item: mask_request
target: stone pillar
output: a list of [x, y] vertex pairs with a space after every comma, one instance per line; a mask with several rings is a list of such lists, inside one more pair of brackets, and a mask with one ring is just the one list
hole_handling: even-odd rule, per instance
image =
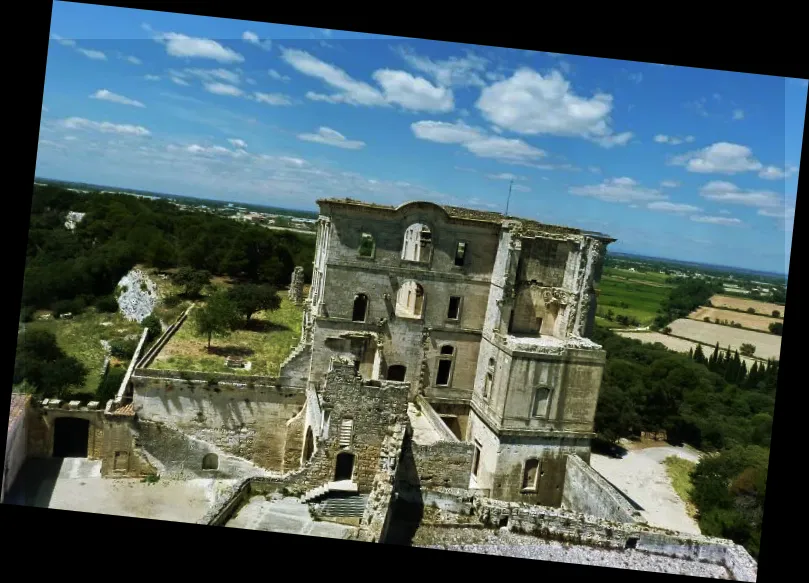
[[294, 269], [291, 278], [291, 282], [288, 295], [290, 301], [294, 302], [297, 305], [301, 305], [304, 299], [303, 295], [304, 277], [304, 271], [303, 267], [299, 266]]

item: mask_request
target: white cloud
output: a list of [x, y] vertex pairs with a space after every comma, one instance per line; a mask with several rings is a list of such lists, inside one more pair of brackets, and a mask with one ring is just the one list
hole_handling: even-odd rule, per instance
[[613, 102], [612, 96], [604, 93], [596, 93], [589, 99], [576, 95], [560, 72], [554, 70], [544, 77], [532, 69], [524, 67], [516, 71], [510, 78], [483, 89], [476, 105], [485, 119], [501, 127], [521, 134], [534, 135], [546, 134], [590, 139], [605, 147], [626, 144], [632, 136], [630, 132], [614, 135], [610, 118]]
[[495, 180], [518, 180], [523, 181], [528, 179], [524, 176], [515, 175], [510, 173], [500, 173], [498, 174], [487, 174], [486, 177]]
[[284, 48], [282, 52], [282, 59], [302, 74], [319, 79], [328, 85], [340, 91], [336, 94], [328, 96], [310, 92], [306, 95], [311, 99], [325, 101], [346, 103], [354, 105], [379, 106], [387, 105], [385, 98], [379, 90], [368, 84], [354, 79], [341, 69], [333, 65], [326, 63], [304, 51]]
[[[466, 57], [451, 57], [445, 60], [434, 61], [428, 57], [418, 55], [410, 49], [405, 47], [398, 47], [397, 52], [412, 68], [427, 74], [433, 78], [435, 82], [444, 87], [456, 86], [460, 87], [473, 86], [482, 87], [486, 85], [481, 76], [487, 68], [488, 60], [468, 52]], [[496, 78], [498, 74], [486, 74], [489, 79], [500, 80]]]
[[138, 58], [134, 56], [126, 56], [126, 61], [132, 64], [138, 65], [142, 65], [142, 61]]
[[125, 124], [115, 124], [107, 121], [101, 122], [92, 121], [84, 118], [72, 117], [62, 121], [63, 128], [72, 129], [78, 129], [93, 130], [108, 133], [115, 133], [134, 136], [146, 136], [150, 135], [149, 130], [142, 126], [138, 126]]
[[185, 77], [191, 75], [207, 81], [213, 82], [222, 81], [235, 85], [241, 82], [240, 76], [237, 72], [222, 68], [212, 69], [187, 68], [181, 73], [174, 71], [174, 75]]
[[759, 177], [769, 180], [779, 180], [791, 176], [797, 172], [798, 168], [794, 166], [788, 165], [784, 169], [770, 165], [762, 169], [759, 173]]
[[742, 109], [735, 109], [733, 112], [733, 120], [740, 120], [744, 118], [745, 117], [744, 112]]
[[179, 76], [175, 75], [171, 75], [170, 78], [173, 83], [183, 86], [189, 86], [190, 84], [185, 80]]
[[179, 33], [170, 32], [159, 34], [154, 39], [165, 44], [167, 53], [171, 56], [182, 58], [198, 58], [209, 59], [224, 63], [235, 63], [244, 61], [244, 57], [235, 51], [223, 46], [218, 42], [210, 39], [190, 37]]
[[669, 201], [656, 201], [648, 204], [647, 208], [651, 210], [678, 213], [692, 213], [701, 211], [700, 208], [693, 205], [668, 202]]
[[758, 215], [770, 217], [780, 218], [784, 219], [793, 218], [795, 210], [794, 207], [785, 207], [775, 210], [765, 209], [761, 209], [758, 211]]
[[700, 215], [695, 215], [690, 217], [690, 220], [695, 222], [729, 226], [739, 225], [743, 222], [736, 218]]
[[669, 180], [665, 180], [660, 183], [660, 187], [667, 188], [675, 188], [681, 185], [680, 184], [680, 183], [675, 181]]
[[514, 191], [523, 192], [531, 192], [531, 188], [528, 187], [524, 185], [519, 184], [515, 184], [512, 188]]
[[107, 60], [106, 54], [100, 51], [80, 48], [77, 48], [77, 51], [91, 59], [96, 60]]
[[413, 111], [422, 111], [438, 113], [451, 111], [454, 107], [454, 101], [452, 91], [443, 87], [436, 87], [425, 79], [414, 76], [406, 72], [385, 69], [374, 72], [373, 77], [382, 88], [387, 102], [397, 104], [406, 109]]
[[269, 105], [280, 106], [285, 106], [293, 104], [291, 100], [287, 95], [276, 93], [271, 94], [259, 92], [255, 92], [251, 98], [260, 103], [265, 103]]
[[219, 95], [234, 96], [240, 96], [244, 93], [241, 89], [233, 85], [222, 83], [205, 83], [205, 88], [208, 92]]
[[60, 44], [64, 46], [71, 47], [76, 47], [76, 42], [70, 39], [66, 39], [56, 34], [51, 34], [51, 39], [56, 40]]
[[721, 214], [727, 214], [725, 215], [731, 214], [731, 212], [725, 209], [720, 209], [719, 212]]
[[277, 80], [285, 82], [289, 82], [291, 79], [289, 76], [283, 75], [274, 69], [270, 69], [268, 73], [271, 78]]
[[753, 157], [751, 149], [745, 146], [726, 142], [718, 142], [700, 150], [691, 152], [672, 158], [670, 164], [684, 166], [689, 172], [702, 173], [710, 173], [733, 174], [744, 172], [761, 170], [763, 165]]
[[94, 99], [103, 100], [125, 105], [135, 106], [141, 108], [146, 107], [143, 103], [109, 91], [105, 89], [102, 89], [89, 96]]
[[266, 39], [262, 40], [257, 34], [250, 31], [245, 31], [242, 35], [242, 39], [247, 42], [268, 51], [271, 50], [272, 45], [272, 41], [270, 39]]
[[596, 198], [608, 202], [629, 203], [662, 200], [667, 197], [658, 190], [640, 186], [638, 182], [628, 177], [606, 179], [598, 185], [577, 186], [568, 188], [570, 193], [579, 196], [586, 196]]
[[658, 143], [664, 143], [672, 145], [679, 145], [685, 142], [689, 142], [689, 143], [694, 141], [694, 137], [689, 135], [690, 136], [680, 137], [670, 136], [662, 134], [659, 134], [654, 137], [654, 141]]
[[589, 166], [588, 169], [591, 173], [598, 174], [600, 174], [602, 169], [596, 166]]
[[155, 75], [149, 74], [148, 74], [144, 76], [144, 79], [150, 81], [159, 81], [160, 79], [160, 77]]
[[316, 133], [299, 134], [298, 139], [305, 141], [313, 142], [345, 149], [360, 149], [366, 146], [364, 142], [356, 140], [349, 140], [342, 134], [328, 127], [320, 127]]
[[707, 199], [719, 202], [726, 203], [737, 204], [762, 208], [777, 208], [783, 206], [782, 198], [779, 194], [769, 191], [764, 191], [744, 190], [732, 183], [724, 181], [711, 181], [703, 186], [700, 191], [700, 195]]
[[231, 138], [227, 141], [237, 148], [243, 149], [247, 149], [247, 145], [244, 140]]
[[459, 144], [478, 157], [489, 158], [508, 163], [533, 165], [530, 162], [547, 156], [545, 152], [528, 144], [521, 140], [487, 135], [481, 130], [468, 125], [461, 121], [454, 123], [435, 121], [419, 121], [410, 125], [415, 136], [420, 139], [446, 144]]

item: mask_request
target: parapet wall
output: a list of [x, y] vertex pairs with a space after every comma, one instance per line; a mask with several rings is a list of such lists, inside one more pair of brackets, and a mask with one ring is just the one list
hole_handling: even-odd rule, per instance
[[566, 459], [566, 466], [563, 490], [562, 503], [564, 507], [598, 518], [627, 523], [643, 522], [640, 512], [634, 508], [624, 496], [597, 472], [576, 455], [569, 455]]

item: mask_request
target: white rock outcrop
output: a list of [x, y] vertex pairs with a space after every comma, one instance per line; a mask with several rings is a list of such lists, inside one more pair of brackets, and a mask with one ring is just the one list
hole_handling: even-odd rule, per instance
[[127, 320], [140, 322], [151, 314], [158, 301], [158, 290], [156, 284], [145, 274], [141, 270], [133, 269], [119, 281], [118, 286], [120, 295], [116, 298], [119, 306], [119, 311]]

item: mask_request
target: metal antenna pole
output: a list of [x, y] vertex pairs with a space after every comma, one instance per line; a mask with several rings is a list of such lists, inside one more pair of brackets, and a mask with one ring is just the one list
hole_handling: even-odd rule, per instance
[[507, 200], [507, 202], [505, 215], [507, 218], [508, 214], [508, 210], [512, 191], [513, 179], [510, 182], [509, 186], [509, 190]]

